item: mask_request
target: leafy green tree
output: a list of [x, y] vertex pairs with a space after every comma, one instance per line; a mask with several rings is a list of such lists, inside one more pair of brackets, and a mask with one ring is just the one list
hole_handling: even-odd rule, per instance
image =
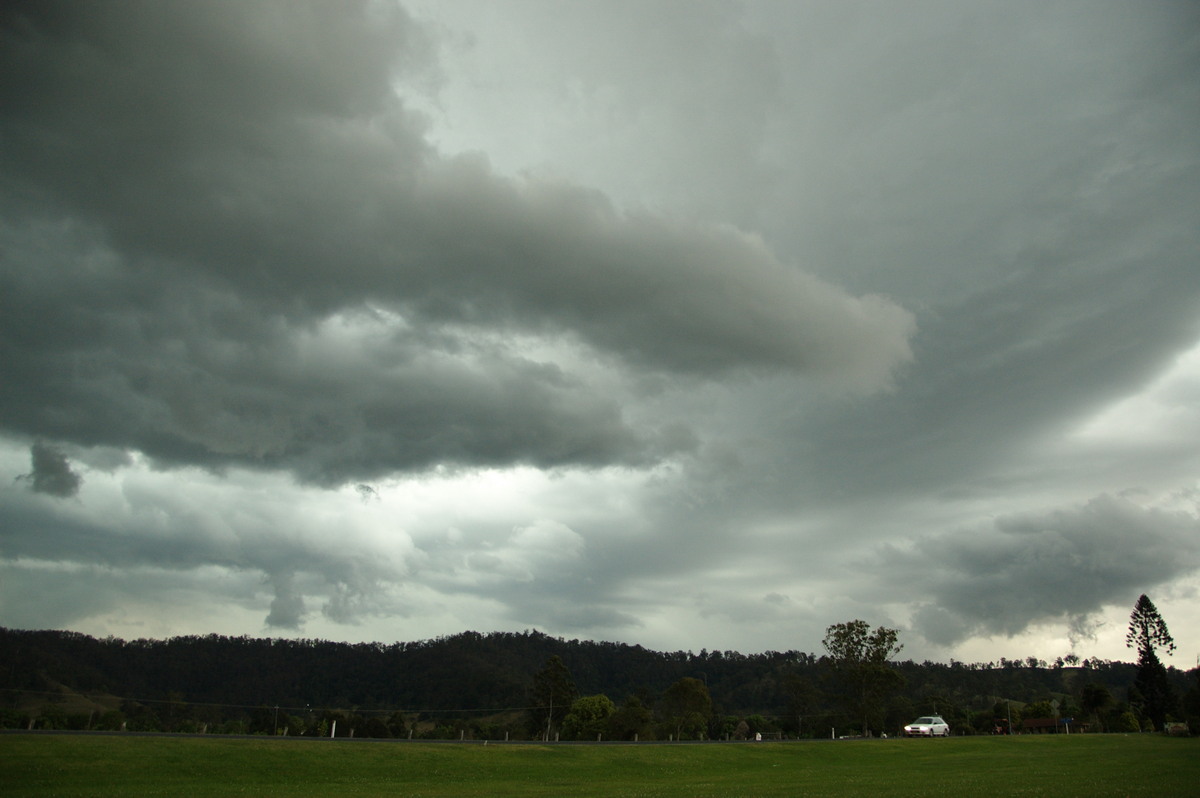
[[1035, 702], [1029, 703], [1024, 706], [1021, 712], [1022, 719], [1042, 719], [1056, 717], [1055, 708], [1049, 700], [1042, 700]]
[[609, 738], [615, 740], [623, 740], [627, 741], [635, 739], [646, 740], [653, 738], [653, 714], [637, 696], [630, 696], [621, 707], [617, 709], [609, 718]]
[[1162, 729], [1168, 714], [1175, 706], [1175, 697], [1169, 682], [1166, 670], [1157, 657], [1156, 647], [1165, 649], [1169, 654], [1175, 650], [1175, 643], [1156, 607], [1146, 594], [1141, 594], [1132, 611], [1126, 641], [1128, 647], [1138, 650], [1138, 672], [1130, 695], [1140, 695], [1141, 710], [1157, 729]]
[[534, 706], [531, 711], [531, 719], [534, 733], [541, 735], [548, 740], [552, 739], [555, 731], [561, 724], [578, 694], [578, 692], [569, 670], [558, 655], [552, 655], [547, 661], [544, 667], [534, 675], [529, 692]]
[[855, 620], [829, 626], [823, 643], [829, 655], [828, 661], [838, 682], [842, 685], [844, 699], [847, 709], [853, 717], [861, 719], [863, 735], [869, 735], [873, 724], [877, 728], [882, 726], [885, 698], [904, 684], [904, 677], [890, 666], [889, 660], [902, 649], [897, 630], [881, 626], [872, 631], [865, 621]]
[[702, 737], [713, 714], [712, 701], [707, 687], [702, 680], [691, 677], [683, 677], [673, 684], [665, 692], [659, 705], [664, 719], [670, 727], [674, 729], [675, 739], [682, 739], [685, 734], [691, 737]]
[[753, 714], [746, 718], [749, 734], [752, 736], [759, 733], [778, 733], [780, 730], [778, 724], [773, 723], [761, 714]]
[[607, 732], [609, 719], [617, 711], [614, 704], [604, 693], [577, 698], [572, 704], [570, 710], [563, 720], [562, 727], [563, 734], [567, 739], [584, 740], [595, 740]]
[[1125, 711], [1119, 715], [1117, 720], [1113, 727], [1113, 731], [1120, 732], [1137, 732], [1141, 730], [1140, 724], [1135, 714], [1131, 711]]

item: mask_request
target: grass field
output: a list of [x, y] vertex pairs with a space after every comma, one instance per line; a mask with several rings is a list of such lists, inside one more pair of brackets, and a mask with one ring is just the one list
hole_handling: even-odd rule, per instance
[[885, 740], [673, 745], [518, 745], [310, 740], [0, 734], [0, 794], [7, 796], [314, 796], [523, 796], [629, 796], [697, 798], [735, 796], [968, 796], [1179, 796], [1200, 794], [1200, 739], [1141, 735], [1096, 735], [951, 738], [944, 740]]

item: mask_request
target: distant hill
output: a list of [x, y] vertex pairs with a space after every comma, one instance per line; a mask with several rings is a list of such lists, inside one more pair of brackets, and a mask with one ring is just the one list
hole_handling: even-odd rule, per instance
[[[429, 720], [455, 719], [458, 726], [480, 718], [517, 717], [529, 706], [531, 677], [554, 655], [562, 658], [580, 695], [607, 694], [618, 706], [632, 696], [651, 709], [667, 688], [685, 676], [704, 681], [710, 692], [716, 717], [760, 716], [758, 722], [786, 732], [810, 724], [846, 725], [823, 658], [796, 651], [744, 655], [736, 652], [658, 652], [627, 644], [559, 639], [535, 631], [484, 634], [469, 632], [418, 642], [348, 644], [335, 642], [208, 635], [152, 640], [99, 639], [66, 631], [25, 631], [0, 628], [0, 703], [10, 719], [46, 704], [92, 707], [92, 719], [105, 707], [131, 717], [169, 704], [177, 716], [196, 715], [205, 706], [213, 724], [249, 716], [265, 707], [282, 707], [285, 714], [376, 713]], [[1108, 687], [1116, 706], [1125, 700], [1137, 668], [1129, 663], [1089, 662], [1085, 668], [1004, 659], [1000, 664], [895, 663], [906, 683], [886, 707], [890, 723], [901, 724], [919, 713], [936, 711], [956, 718], [951, 725], [982, 724], [999, 698], [1025, 703], [1055, 699], [1067, 707], [1087, 683]], [[1172, 679], [1181, 696], [1191, 686], [1186, 674], [1172, 669]]]

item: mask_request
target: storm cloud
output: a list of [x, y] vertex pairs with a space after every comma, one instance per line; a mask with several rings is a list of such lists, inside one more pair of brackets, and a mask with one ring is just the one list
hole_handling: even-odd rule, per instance
[[29, 450], [32, 463], [32, 471], [17, 478], [27, 483], [32, 491], [60, 497], [71, 497], [78, 493], [83, 478], [73, 470], [66, 456], [55, 448], [39, 441], [34, 443]]
[[1200, 522], [1193, 512], [1171, 511], [1144, 506], [1127, 498], [1102, 495], [1077, 508], [997, 518], [990, 529], [964, 531], [922, 540], [912, 553], [894, 556], [888, 567], [907, 570], [912, 584], [921, 584], [927, 604], [917, 610], [917, 629], [929, 639], [950, 645], [978, 633], [1011, 635], [1039, 623], [1068, 620], [1077, 636], [1087, 626], [1079, 621], [1097, 614], [1111, 595], [1161, 586], [1200, 569]]
[[619, 211], [598, 192], [561, 183], [500, 178], [478, 156], [441, 157], [423, 141], [421, 123], [388, 88], [391, 75], [421, 69], [430, 45], [399, 7], [216, 3], [179, 8], [148, 3], [76, 7], [34, 3], [6, 11], [3, 113], [7, 274], [2, 311], [8, 380], [0, 404], [13, 432], [137, 449], [170, 463], [262, 465], [328, 484], [445, 464], [640, 465], [673, 453], [661, 430], [628, 422], [609, 386], [647, 373], [703, 381], [730, 372], [810, 372], [872, 390], [887, 384], [896, 366], [911, 358], [912, 315], [879, 296], [854, 297], [780, 262], [759, 239], [725, 227]]
[[1149, 591], [1180, 640], [1196, 630], [1200, 353], [1200, 12], [1187, 2], [915, 2], [897, 10], [866, 3], [560, 2], [50, 2], [7, 2], [0, 12], [0, 476], [0, 625], [63, 626], [100, 634], [280, 633], [377, 640], [531, 627], [672, 648], [817, 649], [826, 625], [856, 617], [900, 627], [913, 657], [1059, 654], [1121, 656], [1119, 625], [1138, 595]]

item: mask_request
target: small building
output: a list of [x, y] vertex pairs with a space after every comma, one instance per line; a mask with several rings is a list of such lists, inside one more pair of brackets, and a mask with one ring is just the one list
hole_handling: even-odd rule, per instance
[[1089, 723], [1078, 723], [1072, 718], [1029, 718], [1022, 721], [1021, 727], [1024, 733], [1086, 733]]

